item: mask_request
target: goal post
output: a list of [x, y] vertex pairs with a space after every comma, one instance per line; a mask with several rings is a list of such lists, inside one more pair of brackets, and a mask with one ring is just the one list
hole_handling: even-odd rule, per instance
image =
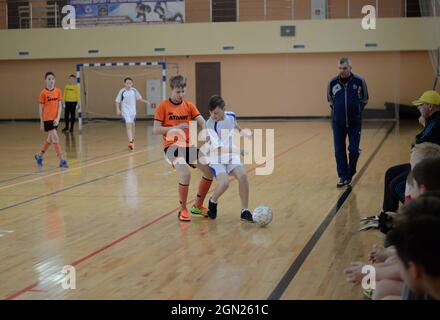
[[[167, 63], [162, 61], [146, 61], [142, 62], [117, 62], [95, 63], [85, 63], [76, 65], [76, 72], [77, 84], [81, 99], [83, 97], [82, 86], [81, 87], [82, 81], [81, 74], [85, 69], [98, 68], [107, 68], [130, 67], [138, 67], [157, 66], [161, 68], [161, 86], [162, 100], [166, 100], [167, 67]], [[83, 122], [83, 105], [82, 101], [79, 105], [78, 116], [78, 122], [79, 132], [82, 132]]]

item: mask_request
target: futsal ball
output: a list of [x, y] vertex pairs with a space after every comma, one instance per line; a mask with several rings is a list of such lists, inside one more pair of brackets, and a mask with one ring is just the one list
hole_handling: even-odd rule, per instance
[[272, 220], [272, 210], [270, 207], [266, 206], [258, 206], [254, 211], [252, 214], [253, 220], [255, 223], [262, 227], [268, 225]]

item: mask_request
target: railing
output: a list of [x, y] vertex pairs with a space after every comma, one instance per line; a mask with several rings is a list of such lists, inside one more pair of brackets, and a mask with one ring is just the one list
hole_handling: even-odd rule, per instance
[[28, 5], [18, 6], [19, 28], [33, 28], [34, 26], [41, 27], [54, 27], [56, 28], [61, 26], [61, 12], [59, 6], [56, 4], [50, 5], [43, 7], [38, 7], [34, 8], [31, 3]]
[[8, 1], [0, 0], [0, 28], [18, 29], [37, 28], [56, 28], [61, 27], [61, 23], [62, 15], [61, 11], [62, 7], [68, 1], [59, 1], [61, 2], [53, 1], [20, 1], [14, 0]]
[[[142, 23], [178, 23], [236, 21], [262, 21], [285, 20], [334, 19], [359, 18], [363, 16], [362, 6], [369, 4], [375, 7], [377, 17], [403, 17], [426, 16], [440, 16], [440, 0], [365, 0], [361, 6], [360, 1], [348, 0], [184, 0], [169, 0], [165, 1], [143, 0], [122, 0], [120, 6], [124, 6], [124, 12], [131, 10], [132, 16], [122, 14], [118, 15], [109, 15], [109, 8], [114, 8], [114, 4], [117, 0], [108, 0], [89, 0], [90, 6], [85, 5], [86, 0], [76, 3], [77, 13], [77, 25], [95, 26], [100, 25]], [[0, 0], [0, 29], [9, 28], [56, 28], [60, 27], [64, 15], [61, 10], [66, 5], [76, 0], [32, 0], [28, 1], [18, 0]], [[87, 10], [91, 11], [90, 15]]]

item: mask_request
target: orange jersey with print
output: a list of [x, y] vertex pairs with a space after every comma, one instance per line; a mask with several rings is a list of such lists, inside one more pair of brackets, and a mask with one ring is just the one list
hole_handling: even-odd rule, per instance
[[62, 101], [62, 94], [60, 89], [59, 88], [55, 88], [51, 90], [49, 90], [46, 88], [41, 91], [39, 101], [43, 106], [43, 121], [49, 121], [54, 120], [57, 118], [58, 114], [58, 110], [59, 102]]
[[[174, 104], [170, 99], [168, 99], [161, 102], [158, 106], [155, 113], [154, 120], [161, 122], [163, 127], [173, 127], [183, 123], [187, 123], [189, 127], [189, 122], [194, 119], [198, 116], [200, 116], [200, 113], [195, 105], [190, 102], [184, 100], [178, 105]], [[183, 130], [185, 134], [185, 137], [182, 137], [182, 143], [178, 143], [178, 139], [179, 140], [177, 136], [170, 140], [166, 140], [166, 135], [163, 136], [163, 141], [164, 149], [176, 143], [180, 146], [189, 146], [189, 128]]]

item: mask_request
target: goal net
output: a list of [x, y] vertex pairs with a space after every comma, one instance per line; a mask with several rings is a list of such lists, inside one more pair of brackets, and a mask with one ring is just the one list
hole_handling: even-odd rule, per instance
[[150, 103], [150, 107], [141, 102], [137, 102], [137, 119], [145, 119], [152, 118], [155, 112], [156, 106], [169, 95], [167, 83], [168, 78], [178, 74], [178, 65], [161, 62], [109, 62], [104, 63], [99, 63], [81, 64], [77, 65], [77, 82], [80, 88], [81, 98], [80, 108], [78, 117], [79, 121], [79, 130], [82, 130], [82, 123], [101, 121], [111, 121], [122, 119], [116, 114], [115, 99], [118, 93], [124, 86], [124, 80], [127, 76], [133, 79], [133, 87], [137, 89], [144, 99], [147, 99]]

